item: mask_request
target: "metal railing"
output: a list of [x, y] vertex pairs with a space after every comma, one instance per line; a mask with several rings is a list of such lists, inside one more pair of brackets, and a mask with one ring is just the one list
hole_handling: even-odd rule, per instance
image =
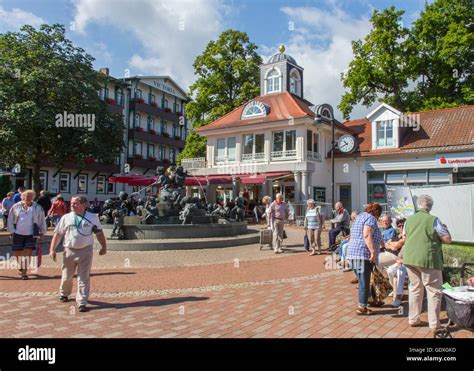
[[241, 158], [243, 160], [241, 161], [246, 161], [263, 160], [265, 157], [265, 153], [261, 152], [263, 153], [247, 154], [242, 154]]
[[181, 166], [182, 166], [184, 170], [191, 170], [205, 168], [206, 166], [206, 160], [203, 156], [202, 158], [194, 158], [182, 159], [181, 162]]
[[313, 161], [317, 161], [321, 162], [321, 155], [319, 153], [311, 151], [307, 151], [307, 159]]
[[[307, 203], [289, 203], [288, 207], [290, 211], [289, 220], [294, 221], [298, 225], [303, 225], [304, 220], [306, 213], [307, 207]], [[331, 203], [316, 202], [316, 205], [321, 207], [321, 212], [324, 216], [324, 219], [327, 220], [333, 218], [333, 211]]]
[[297, 155], [297, 151], [295, 150], [292, 150], [288, 151], [272, 151], [271, 154], [271, 159], [276, 161], [280, 160], [295, 159]]

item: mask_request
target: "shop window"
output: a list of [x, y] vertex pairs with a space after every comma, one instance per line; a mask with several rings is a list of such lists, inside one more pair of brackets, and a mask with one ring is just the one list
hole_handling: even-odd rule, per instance
[[386, 189], [385, 184], [369, 184], [368, 187], [368, 199], [369, 203], [371, 202], [386, 203]]

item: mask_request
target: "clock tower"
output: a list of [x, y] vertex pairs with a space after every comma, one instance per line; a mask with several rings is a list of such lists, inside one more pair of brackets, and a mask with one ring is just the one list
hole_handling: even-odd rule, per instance
[[266, 95], [274, 93], [279, 93], [287, 91], [303, 99], [303, 68], [298, 65], [294, 58], [287, 54], [285, 54], [285, 45], [279, 45], [279, 53], [274, 54], [268, 61], [267, 63], [260, 66], [260, 82], [261, 90], [260, 95]]

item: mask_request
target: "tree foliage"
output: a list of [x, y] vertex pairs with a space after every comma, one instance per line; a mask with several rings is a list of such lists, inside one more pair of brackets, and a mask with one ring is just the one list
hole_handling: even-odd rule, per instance
[[350, 62], [348, 72], [341, 76], [346, 91], [342, 97], [339, 106], [345, 118], [348, 118], [354, 106], [360, 103], [367, 107], [380, 100], [393, 106], [402, 111], [417, 111], [469, 104], [473, 102], [472, 62], [474, 46], [473, 13], [466, 0], [436, 0], [424, 10], [410, 28], [403, 27], [402, 18], [404, 10], [397, 11], [393, 6], [382, 11], [375, 10], [371, 18], [372, 29], [365, 39], [353, 41], [352, 46], [354, 59]]
[[[187, 104], [186, 109], [188, 118], [192, 119], [193, 129], [198, 128], [215, 120], [251, 99], [259, 94], [259, 67], [262, 62], [261, 57], [256, 53], [257, 46], [250, 42], [248, 35], [244, 32], [229, 29], [223, 32], [216, 41], [210, 41], [202, 54], [197, 57], [193, 65], [198, 80], [190, 87], [190, 96], [195, 95], [194, 100]], [[187, 139], [186, 147], [180, 155], [179, 159], [205, 156], [206, 139], [193, 132]]]
[[[39, 172], [42, 164], [47, 159], [60, 168], [66, 160], [76, 162], [80, 168], [85, 166], [84, 159], [91, 156], [105, 163], [113, 163], [123, 147], [123, 134], [124, 126], [121, 116], [109, 113], [106, 104], [98, 98], [98, 94], [103, 78], [92, 66], [93, 58], [82, 49], [74, 46], [70, 40], [66, 38], [64, 26], [58, 24], [50, 25], [44, 24], [38, 30], [28, 25], [23, 26], [19, 32], [9, 32], [0, 35], [0, 155], [3, 162], [10, 166], [17, 163], [23, 167], [33, 167], [33, 187], [38, 194], [40, 185]], [[56, 127], [57, 115], [66, 112], [70, 114], [95, 114], [95, 130], [91, 131], [86, 127]]]

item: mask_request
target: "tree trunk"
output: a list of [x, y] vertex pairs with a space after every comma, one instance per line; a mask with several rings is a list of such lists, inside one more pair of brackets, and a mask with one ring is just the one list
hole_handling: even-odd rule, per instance
[[40, 187], [41, 187], [40, 178], [40, 173], [41, 165], [40, 161], [36, 161], [33, 165], [32, 183], [32, 187], [34, 191], [36, 194], [36, 198], [38, 198], [41, 190]]

